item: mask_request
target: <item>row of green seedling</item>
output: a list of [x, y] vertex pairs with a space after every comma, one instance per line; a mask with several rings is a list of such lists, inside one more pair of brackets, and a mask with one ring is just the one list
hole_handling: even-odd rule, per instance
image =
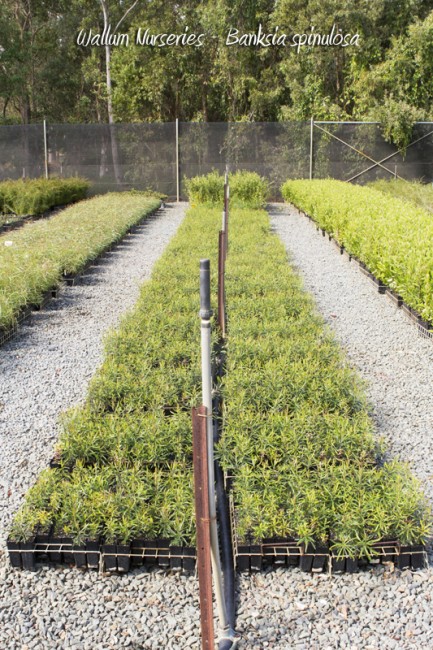
[[90, 185], [86, 178], [72, 177], [66, 179], [56, 178], [48, 179], [42, 178], [32, 179], [9, 180], [0, 182], [0, 214], [12, 214], [22, 216], [39, 215], [56, 206], [66, 205], [84, 199], [86, 195]]
[[0, 236], [0, 332], [5, 333], [15, 326], [26, 308], [39, 306], [47, 293], [59, 285], [62, 279], [79, 274], [89, 263], [93, 261], [112, 244], [120, 240], [130, 228], [159, 207], [160, 200], [143, 196], [137, 193], [117, 193], [89, 199], [64, 210], [50, 219], [31, 223], [19, 230]]
[[329, 233], [353, 256], [359, 259], [380, 282], [398, 295], [428, 323], [433, 323], [433, 222], [430, 213], [408, 202], [374, 189], [333, 180], [317, 180], [313, 181], [288, 181], [281, 187], [285, 200], [292, 203], [315, 220], [319, 226]]
[[347, 361], [289, 263], [283, 245], [271, 232], [268, 216], [263, 211], [232, 211], [230, 252], [227, 262], [226, 288], [229, 323], [226, 350], [226, 372], [220, 387], [224, 403], [221, 441], [218, 445], [218, 457], [230, 483], [234, 509], [233, 523], [237, 548], [263, 547], [270, 544], [293, 542], [303, 549], [303, 554], [330, 554], [338, 559], [375, 560], [380, 554], [375, 544], [388, 541], [406, 546], [423, 545], [430, 528], [430, 513], [419, 487], [407, 466], [396, 461], [383, 462], [384, 446], [375, 436], [362, 384]]
[[361, 272], [381, 295], [386, 295], [393, 304], [402, 310], [417, 327], [419, 332], [424, 338], [433, 339], [433, 324], [425, 320], [414, 308], [407, 304], [399, 294], [384, 283], [371, 272], [364, 262], [348, 251], [335, 238], [335, 237], [319, 226], [309, 214], [300, 212], [311, 221], [315, 223], [317, 231], [321, 232], [324, 237], [328, 236], [330, 242], [332, 242], [342, 255], [346, 255], [349, 260], [357, 263]]
[[174, 557], [188, 558], [195, 543], [195, 529], [192, 466], [191, 408], [200, 404], [201, 396], [199, 295], [198, 286], [198, 259], [209, 256], [215, 269], [220, 213], [204, 214], [193, 210], [186, 218], [154, 270], [151, 281], [145, 284], [135, 307], [106, 341], [104, 362], [91, 383], [85, 405], [64, 414], [62, 425], [63, 430], [52, 467], [44, 471], [34, 487], [29, 491], [24, 505], [15, 517], [8, 544], [34, 544], [33, 551], [42, 551], [36, 544], [41, 535], [52, 544], [63, 542], [82, 549], [92, 542], [107, 557], [107, 545], [122, 550], [121, 557], [141, 544], [159, 544]]

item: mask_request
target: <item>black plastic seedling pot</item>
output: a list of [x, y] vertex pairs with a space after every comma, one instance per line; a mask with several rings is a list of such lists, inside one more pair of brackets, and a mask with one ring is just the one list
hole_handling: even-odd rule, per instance
[[399, 308], [403, 305], [403, 298], [398, 294], [388, 287], [385, 292], [388, 298]]
[[60, 564], [62, 561], [62, 554], [60, 550], [61, 538], [53, 536], [49, 538], [48, 542], [50, 546], [48, 550], [48, 557], [49, 561], [55, 564]]
[[183, 569], [186, 571], [192, 572], [195, 570], [196, 560], [196, 551], [194, 547], [183, 547]]
[[251, 545], [250, 548], [251, 557], [250, 562], [250, 567], [252, 571], [260, 571], [262, 568], [262, 549], [260, 545]]
[[99, 551], [100, 545], [99, 540], [86, 540], [85, 546], [86, 552], [86, 559], [87, 567], [91, 569], [95, 569], [99, 568], [99, 557], [100, 559]]
[[347, 557], [346, 560], [346, 572], [349, 573], [353, 573], [357, 572], [359, 567], [357, 558], [353, 558]]
[[170, 560], [169, 556], [170, 550], [169, 552], [170, 543], [168, 539], [161, 539], [157, 541], [158, 555], [158, 564], [160, 568], [166, 569], [170, 567]]
[[170, 568], [173, 570], [182, 570], [182, 557], [183, 550], [181, 546], [171, 546], [170, 549]]
[[27, 542], [21, 542], [20, 546], [22, 553], [21, 552], [22, 558], [22, 565], [23, 569], [34, 571], [35, 567], [35, 555], [34, 551], [35, 545], [35, 538]]
[[236, 559], [237, 567], [238, 571], [248, 571], [250, 568], [250, 546], [243, 545], [245, 546], [238, 546], [238, 554]]
[[109, 572], [113, 572], [117, 570], [117, 544], [103, 544], [101, 548], [102, 548], [103, 557], [105, 570]]
[[412, 545], [410, 548], [412, 552], [411, 557], [411, 565], [413, 570], [418, 570], [424, 568], [425, 564], [425, 556], [424, 547], [421, 545]]
[[145, 543], [145, 539], [134, 539], [131, 543], [131, 553], [132, 555], [131, 560], [132, 566], [137, 567], [142, 566], [144, 560], [143, 555], [143, 550]]
[[131, 548], [129, 544], [117, 544], [117, 567], [119, 572], [128, 572], [130, 567], [131, 557], [130, 558], [131, 552]]
[[317, 546], [314, 551], [313, 561], [311, 570], [315, 573], [323, 572], [325, 570], [327, 563], [329, 554], [329, 550], [327, 546]]
[[333, 573], [341, 573], [345, 572], [346, 566], [346, 558], [342, 557], [339, 558], [335, 556], [332, 556], [331, 563], [332, 574]]
[[84, 544], [79, 545], [74, 545], [72, 551], [73, 549], [73, 555], [76, 567], [80, 569], [86, 569], [87, 567], [86, 552], [86, 548]]
[[19, 542], [15, 542], [8, 539], [7, 545], [10, 561], [13, 568], [22, 568], [22, 559], [20, 551], [21, 545]]

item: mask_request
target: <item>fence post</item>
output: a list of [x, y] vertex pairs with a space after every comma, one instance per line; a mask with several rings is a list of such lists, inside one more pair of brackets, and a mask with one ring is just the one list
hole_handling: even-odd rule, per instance
[[210, 525], [208, 483], [207, 434], [207, 409], [202, 405], [201, 407], [192, 409], [193, 447], [194, 487], [197, 539], [197, 568], [199, 584], [200, 617], [201, 623], [201, 644], [202, 650], [214, 650], [214, 639], [212, 589], [211, 552]]
[[44, 151], [45, 171], [45, 178], [48, 179], [49, 177], [49, 173], [48, 154], [48, 150], [47, 129], [47, 123], [45, 119], [43, 121], [44, 147]]
[[176, 135], [176, 188], [176, 199], [178, 203], [180, 200], [180, 174], [179, 163], [180, 159], [179, 152], [179, 120], [180, 119], [176, 118], [176, 125], [175, 129]]
[[309, 175], [309, 179], [312, 180], [313, 176], [313, 139], [314, 123], [314, 119], [315, 118], [311, 117], [310, 122], [310, 162]]

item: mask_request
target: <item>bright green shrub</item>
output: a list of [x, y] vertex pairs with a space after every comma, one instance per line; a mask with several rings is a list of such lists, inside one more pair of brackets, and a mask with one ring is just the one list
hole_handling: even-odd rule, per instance
[[[257, 173], [245, 171], [238, 171], [229, 175], [230, 187], [230, 204], [232, 207], [237, 206], [244, 206], [252, 208], [258, 208], [264, 206], [269, 195], [269, 185], [267, 180], [259, 176]], [[208, 204], [223, 203], [224, 189], [224, 177], [219, 175], [216, 170], [204, 176], [200, 176], [185, 180], [189, 200], [193, 204]]]
[[322, 180], [302, 181], [287, 181], [282, 188], [283, 197], [314, 218], [321, 227], [329, 231], [351, 253], [363, 261], [374, 275], [399, 294], [428, 321], [433, 322], [433, 221], [431, 214], [406, 202], [373, 189], [333, 180]]
[[418, 181], [414, 181], [410, 182], [398, 179], [393, 179], [389, 180], [378, 180], [370, 183], [366, 186], [397, 198], [408, 201], [429, 212], [433, 212], [433, 183], [424, 184]]
[[32, 180], [26, 179], [21, 180], [0, 182], [0, 213], [22, 215], [37, 215], [43, 213], [52, 207], [75, 202], [85, 198], [90, 185], [88, 181], [82, 178], [74, 177], [66, 179], [60, 179], [56, 178], [50, 179], [41, 178]]
[[41, 220], [31, 223], [20, 229], [0, 236], [0, 327], [7, 328], [14, 324], [21, 310], [27, 305], [39, 305], [44, 293], [57, 285], [63, 275], [80, 272], [87, 262], [95, 258], [111, 243], [121, 238], [131, 226], [160, 205], [160, 200], [143, 197], [138, 194], [119, 193], [106, 195], [81, 202], [64, 210], [49, 220]]

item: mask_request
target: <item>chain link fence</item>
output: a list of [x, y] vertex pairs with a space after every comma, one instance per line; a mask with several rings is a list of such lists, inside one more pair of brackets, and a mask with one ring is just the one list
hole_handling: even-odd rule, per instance
[[216, 169], [223, 173], [227, 164], [231, 171], [242, 169], [254, 171], [269, 179], [272, 189], [272, 199], [281, 199], [279, 187], [288, 178], [331, 178], [362, 183], [393, 176], [433, 182], [433, 123], [419, 123], [415, 125], [411, 144], [403, 152], [385, 141], [378, 123], [311, 122], [245, 123], [193, 123], [91, 124], [0, 126], [0, 179], [34, 178], [44, 175], [66, 177], [81, 175], [91, 180], [93, 194], [122, 189], [153, 189], [174, 198], [186, 199], [184, 179]]

